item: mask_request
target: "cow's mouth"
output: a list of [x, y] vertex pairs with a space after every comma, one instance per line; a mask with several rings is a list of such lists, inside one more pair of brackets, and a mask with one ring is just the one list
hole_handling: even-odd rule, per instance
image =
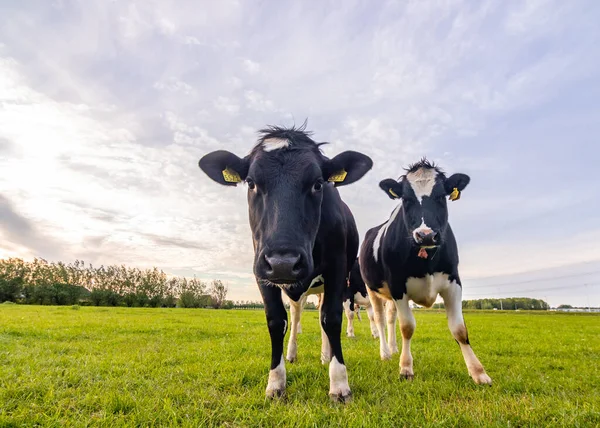
[[421, 258], [426, 259], [430, 256], [429, 255], [427, 251], [429, 249], [436, 249], [440, 246], [438, 245], [430, 245], [426, 246], [420, 246], [419, 252], [418, 253], [418, 257]]
[[298, 281], [291, 282], [287, 281], [288, 282], [275, 279], [271, 280], [267, 279], [258, 279], [258, 281], [261, 285], [265, 285], [273, 287], [278, 287], [282, 289], [285, 289], [289, 290], [298, 287], [301, 283]]

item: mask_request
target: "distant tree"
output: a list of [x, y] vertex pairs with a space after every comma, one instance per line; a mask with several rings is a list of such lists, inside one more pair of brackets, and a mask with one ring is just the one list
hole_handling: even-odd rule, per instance
[[571, 305], [566, 304], [562, 304], [557, 307], [559, 309], [571, 309], [574, 307]]
[[228, 291], [227, 285], [226, 287], [221, 280], [213, 280], [209, 289], [209, 293], [212, 299], [212, 303], [214, 308], [220, 308], [224, 305]]
[[462, 303], [463, 308], [468, 309], [499, 309], [512, 310], [516, 309], [533, 310], [545, 310], [549, 309], [549, 305], [544, 300], [520, 297], [510, 297], [512, 298], [495, 299], [495, 298], [471, 300], [464, 300]]
[[20, 297], [23, 290], [23, 277], [6, 278], [0, 277], [0, 302], [8, 301], [16, 303]]

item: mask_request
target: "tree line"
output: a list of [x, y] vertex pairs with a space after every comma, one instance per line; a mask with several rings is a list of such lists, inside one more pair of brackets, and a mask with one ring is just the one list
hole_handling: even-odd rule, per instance
[[[547, 310], [551, 307], [544, 300], [522, 297], [514, 297], [510, 298], [504, 298], [500, 299], [496, 298], [490, 298], [471, 300], [463, 300], [462, 305], [463, 309], [484, 309], [491, 310], [495, 309], [502, 310], [514, 310], [518, 309], [525, 310]], [[433, 308], [444, 308], [444, 303], [436, 303]]]
[[38, 257], [31, 262], [16, 258], [0, 259], [0, 302], [6, 301], [25, 304], [56, 305], [76, 305], [147, 307], [173, 307], [196, 308], [204, 307], [223, 308], [233, 307], [233, 302], [227, 300], [228, 287], [220, 280], [214, 280], [209, 284], [196, 278], [170, 277], [158, 268], [142, 269], [114, 265], [95, 267], [77, 259], [74, 263], [50, 262]]

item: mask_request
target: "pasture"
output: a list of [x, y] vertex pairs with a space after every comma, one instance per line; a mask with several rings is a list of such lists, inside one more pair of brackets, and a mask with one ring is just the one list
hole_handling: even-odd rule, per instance
[[429, 310], [414, 311], [418, 326], [412, 343], [415, 373], [414, 382], [398, 380], [398, 353], [388, 362], [380, 361], [378, 342], [370, 336], [366, 313], [355, 323], [356, 339], [345, 338], [345, 317], [342, 342], [354, 399], [347, 405], [331, 403], [327, 395], [329, 381], [327, 368], [319, 363], [320, 337], [316, 312], [303, 312], [297, 363], [288, 364], [287, 397], [274, 403], [264, 398], [271, 349], [263, 311], [258, 310], [146, 309], [0, 305], [0, 426], [335, 426], [600, 426], [600, 316], [589, 314], [466, 311], [465, 316], [471, 343], [494, 382], [491, 387], [476, 386], [469, 377], [460, 352], [447, 327], [445, 313]]

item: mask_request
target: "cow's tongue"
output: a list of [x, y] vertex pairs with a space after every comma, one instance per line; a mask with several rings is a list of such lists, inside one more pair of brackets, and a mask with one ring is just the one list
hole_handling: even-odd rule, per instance
[[418, 257], [426, 259], [427, 257], [428, 259], [428, 254], [425, 248], [420, 248], [419, 252], [418, 253]]

